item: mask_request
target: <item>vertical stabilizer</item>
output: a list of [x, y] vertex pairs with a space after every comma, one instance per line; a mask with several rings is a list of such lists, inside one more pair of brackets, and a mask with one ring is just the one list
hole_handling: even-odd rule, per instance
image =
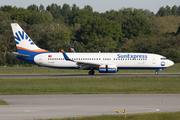
[[17, 23], [11, 23], [11, 25], [13, 32], [14, 37], [16, 44], [17, 50], [18, 48], [18, 53], [25, 54], [29, 54], [31, 52], [39, 52], [37, 53], [45, 52], [49, 52], [46, 50], [42, 49], [37, 46], [36, 45], [31, 39], [24, 31]]

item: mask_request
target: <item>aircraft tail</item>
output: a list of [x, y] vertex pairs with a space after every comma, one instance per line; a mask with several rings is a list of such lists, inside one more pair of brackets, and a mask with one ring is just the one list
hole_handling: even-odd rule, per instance
[[29, 54], [33, 53], [35, 54], [45, 52], [49, 52], [49, 51], [42, 49], [37, 46], [36, 45], [31, 39], [24, 31], [17, 23], [11, 23], [11, 25], [14, 37], [16, 44], [17, 49], [19, 54], [31, 55]]

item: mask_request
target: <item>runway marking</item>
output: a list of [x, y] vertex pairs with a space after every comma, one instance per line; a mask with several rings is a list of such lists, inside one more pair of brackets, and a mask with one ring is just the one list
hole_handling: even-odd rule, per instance
[[38, 112], [38, 110], [23, 110], [23, 112]]
[[14, 112], [23, 112], [27, 113], [32, 112], [40, 112], [40, 110], [19, 110]]

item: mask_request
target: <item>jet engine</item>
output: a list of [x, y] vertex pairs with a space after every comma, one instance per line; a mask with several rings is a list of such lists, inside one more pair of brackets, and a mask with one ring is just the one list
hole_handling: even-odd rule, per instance
[[117, 72], [117, 68], [116, 65], [102, 65], [100, 66], [99, 67], [99, 73], [116, 73]]

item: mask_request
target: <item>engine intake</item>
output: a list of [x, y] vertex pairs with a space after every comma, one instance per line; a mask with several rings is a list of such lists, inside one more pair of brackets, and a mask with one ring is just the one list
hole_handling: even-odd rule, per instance
[[117, 67], [114, 65], [102, 65], [100, 66], [99, 67], [99, 73], [116, 73], [117, 71]]

